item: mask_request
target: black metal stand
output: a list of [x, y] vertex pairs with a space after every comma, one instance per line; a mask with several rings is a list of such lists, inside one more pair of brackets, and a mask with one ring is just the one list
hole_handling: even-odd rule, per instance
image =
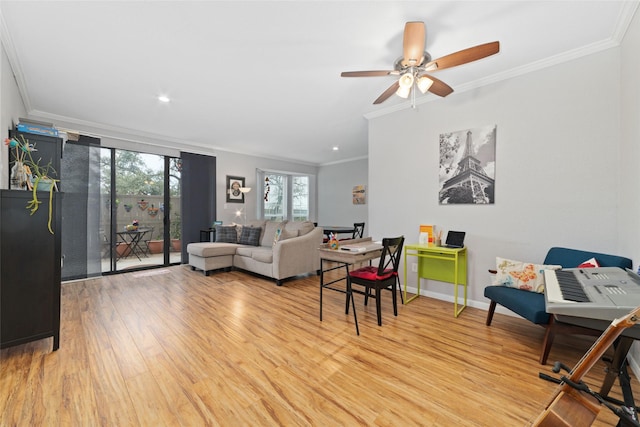
[[[584, 382], [575, 383], [570, 380], [564, 375], [558, 378], [539, 372], [539, 378], [559, 384], [564, 383], [579, 391], [583, 392], [592, 396], [619, 417], [618, 427], [624, 427], [629, 426], [640, 427], [638, 420], [638, 407], [636, 407], [630, 382], [631, 379], [628, 372], [628, 364], [626, 356], [633, 340], [623, 336], [614, 343], [615, 353], [613, 359], [602, 359], [609, 364], [608, 371], [601, 389], [600, 393], [593, 392]], [[624, 401], [619, 400], [608, 396], [612, 383], [616, 376], [619, 381]], [[560, 362], [555, 362], [552, 372], [559, 373], [561, 369], [570, 372], [570, 368]]]

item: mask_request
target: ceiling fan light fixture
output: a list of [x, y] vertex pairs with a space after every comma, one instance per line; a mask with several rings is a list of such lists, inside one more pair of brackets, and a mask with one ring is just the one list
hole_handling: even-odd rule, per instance
[[417, 79], [417, 85], [419, 89], [423, 94], [427, 92], [432, 85], [433, 84], [433, 80], [425, 76], [422, 76]]
[[399, 80], [399, 84], [401, 88], [406, 88], [410, 89], [414, 82], [414, 78], [413, 73], [409, 72], [402, 75]]
[[411, 90], [411, 87], [403, 87], [401, 86], [397, 89], [396, 94], [396, 95], [402, 98], [408, 98], [409, 95]]
[[402, 75], [398, 81], [399, 87], [396, 92], [397, 95], [402, 98], [408, 98], [409, 95], [414, 82], [414, 78], [413, 73], [409, 72]]

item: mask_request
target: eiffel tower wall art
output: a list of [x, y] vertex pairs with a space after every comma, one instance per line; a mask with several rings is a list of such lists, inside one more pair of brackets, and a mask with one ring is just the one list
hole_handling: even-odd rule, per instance
[[495, 153], [497, 124], [483, 127], [448, 133], [442, 133], [439, 137], [440, 160], [439, 165], [439, 181], [440, 185], [439, 198], [440, 204], [493, 204], [495, 188]]

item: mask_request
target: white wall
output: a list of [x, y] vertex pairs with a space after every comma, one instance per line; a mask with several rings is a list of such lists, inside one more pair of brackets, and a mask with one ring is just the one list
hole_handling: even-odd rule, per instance
[[[365, 222], [365, 236], [369, 236], [368, 215], [369, 200], [368, 187], [368, 159], [357, 160], [320, 167], [318, 174], [318, 221], [320, 225], [350, 225], [355, 222]], [[353, 187], [358, 185], [365, 185], [367, 189], [367, 201], [365, 205], [353, 205], [352, 200]]]
[[[419, 223], [431, 223], [446, 229], [467, 230], [469, 295], [475, 306], [488, 307], [482, 291], [488, 283], [487, 269], [495, 265], [495, 257], [500, 256], [527, 261], [541, 262], [550, 246], [562, 246], [615, 254], [622, 253], [618, 222], [618, 186], [620, 182], [620, 82], [620, 50], [612, 49], [525, 75], [421, 105], [417, 110], [405, 110], [370, 120], [369, 169], [370, 206], [369, 211], [370, 232], [375, 235], [405, 235], [408, 242], [416, 242]], [[438, 135], [443, 132], [455, 131], [497, 124], [495, 205], [438, 205]], [[427, 289], [452, 299], [452, 285], [430, 282]], [[415, 286], [415, 276], [410, 275], [409, 286]]]
[[[628, 29], [621, 46], [621, 71], [620, 75], [621, 89], [621, 155], [619, 160], [620, 170], [620, 177], [618, 197], [618, 209], [620, 251], [630, 257], [636, 262], [640, 261], [640, 198], [640, 169], [639, 165], [640, 153], [640, 83], [638, 79], [640, 72], [640, 58], [637, 53], [640, 49], [640, 13], [636, 12], [632, 22]], [[637, 377], [640, 372], [640, 346], [638, 342], [634, 342], [631, 352], [633, 370]]]
[[640, 57], [638, 53], [640, 49], [640, 13], [636, 12], [633, 20], [623, 40], [621, 48], [621, 71], [620, 75], [621, 89], [621, 149], [619, 161], [620, 175], [618, 198], [619, 229], [618, 230], [621, 252], [632, 258], [636, 263], [640, 261], [640, 137], [640, 82], [638, 78], [640, 74]]
[[14, 78], [13, 73], [6, 54], [4, 46], [0, 42], [0, 142], [0, 188], [4, 189], [8, 188], [8, 178], [9, 172], [7, 148], [4, 143], [4, 139], [8, 137], [8, 129], [13, 128], [13, 124], [18, 122], [18, 117], [26, 117], [26, 111], [19, 93], [17, 84]]

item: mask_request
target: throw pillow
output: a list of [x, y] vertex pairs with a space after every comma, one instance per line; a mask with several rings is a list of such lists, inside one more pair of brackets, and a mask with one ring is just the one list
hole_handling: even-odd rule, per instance
[[563, 267], [556, 265], [542, 265], [496, 257], [496, 269], [497, 271], [495, 280], [496, 284], [540, 293], [544, 292], [545, 279], [544, 278], [544, 270], [551, 269], [555, 270]]
[[578, 266], [578, 268], [593, 268], [600, 267], [600, 265], [598, 261], [594, 258], [588, 259], [590, 260], [585, 261]]
[[237, 232], [235, 226], [228, 226], [216, 225], [216, 242], [237, 243]]
[[241, 235], [237, 243], [254, 246], [258, 246], [260, 241], [261, 227], [255, 227], [243, 226]]

